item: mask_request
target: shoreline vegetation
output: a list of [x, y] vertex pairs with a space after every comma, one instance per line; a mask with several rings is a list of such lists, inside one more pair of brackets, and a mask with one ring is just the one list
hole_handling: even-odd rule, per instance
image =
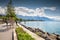
[[33, 38], [27, 33], [20, 27], [19, 27], [15, 29], [17, 35], [17, 39], [20, 40], [34, 40], [34, 38]]
[[53, 33], [51, 34], [47, 32], [42, 31], [41, 29], [37, 28], [26, 27], [25, 25], [21, 24], [21, 25], [32, 32], [45, 39], [46, 40], [60, 40], [60, 35]]

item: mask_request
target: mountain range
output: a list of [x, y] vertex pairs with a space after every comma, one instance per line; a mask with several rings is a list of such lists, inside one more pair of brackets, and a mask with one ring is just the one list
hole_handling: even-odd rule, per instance
[[46, 17], [45, 17], [33, 16], [27, 16], [17, 15], [18, 18], [21, 18], [25, 20], [36, 20], [47, 21], [52, 21], [54, 20]]

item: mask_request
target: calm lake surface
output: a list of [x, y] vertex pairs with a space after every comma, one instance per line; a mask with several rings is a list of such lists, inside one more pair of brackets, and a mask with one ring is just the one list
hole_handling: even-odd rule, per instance
[[48, 21], [27, 21], [25, 22], [20, 22], [23, 24], [27, 26], [27, 27], [38, 28], [46, 32], [53, 33], [60, 34], [60, 22]]

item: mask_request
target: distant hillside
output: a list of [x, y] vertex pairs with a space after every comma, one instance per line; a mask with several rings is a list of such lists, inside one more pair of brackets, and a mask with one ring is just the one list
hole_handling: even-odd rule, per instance
[[17, 15], [18, 18], [21, 18], [25, 20], [36, 20], [47, 21], [53, 21], [53, 20], [46, 17], [42, 17], [36, 16], [27, 16]]

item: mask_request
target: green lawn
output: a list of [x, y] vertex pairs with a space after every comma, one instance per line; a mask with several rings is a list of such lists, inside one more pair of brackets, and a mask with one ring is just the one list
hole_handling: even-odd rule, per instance
[[17, 30], [16, 31], [18, 40], [34, 40], [34, 38], [33, 38], [27, 33], [20, 27], [19, 27], [15, 29]]

